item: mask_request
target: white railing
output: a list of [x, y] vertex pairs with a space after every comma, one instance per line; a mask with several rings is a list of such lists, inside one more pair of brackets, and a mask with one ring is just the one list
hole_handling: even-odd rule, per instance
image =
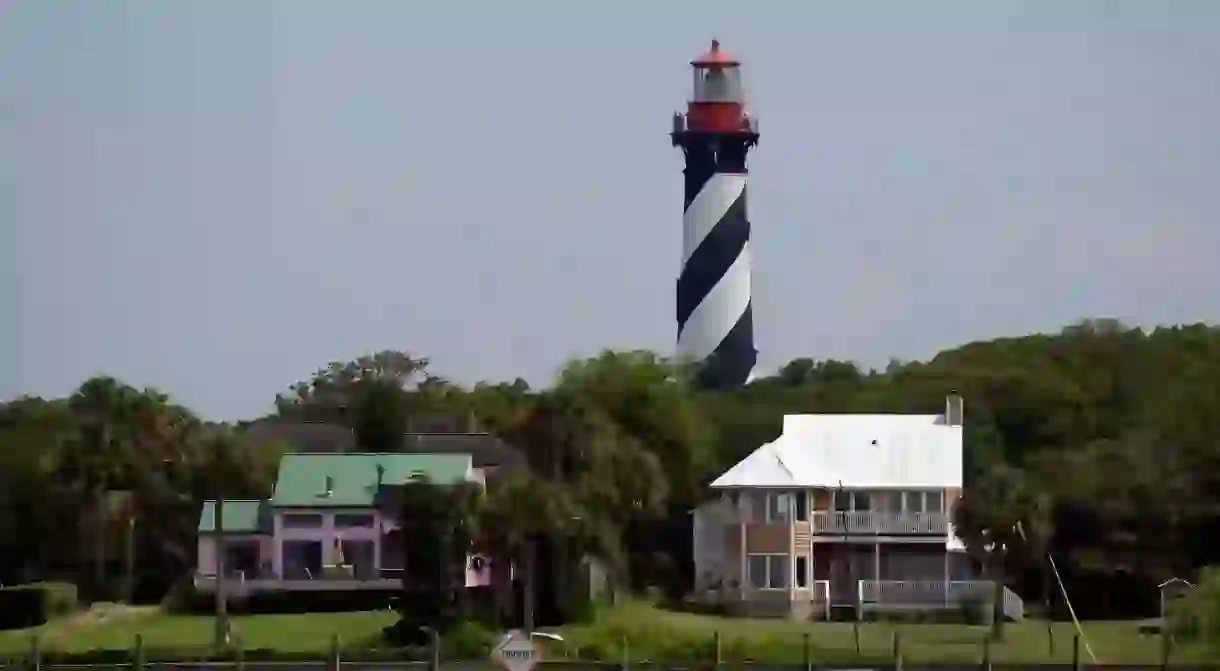
[[947, 535], [949, 531], [949, 516], [945, 513], [916, 513], [869, 511], [846, 511], [834, 512], [822, 511], [812, 513], [811, 522], [812, 533], [818, 535], [855, 534], [904, 536], [909, 535]]
[[[250, 586], [244, 571], [234, 571], [225, 576], [225, 590], [228, 595], [238, 597], [246, 595]], [[194, 578], [195, 588], [202, 591], [214, 591], [218, 582], [216, 574], [207, 574], [197, 573]]]
[[[990, 603], [994, 594], [995, 584], [990, 581], [894, 581], [860, 580], [858, 588], [859, 603], [863, 606], [914, 606], [923, 605], [948, 607], [970, 600], [977, 600], [983, 603]], [[1006, 586], [1003, 589], [1003, 613], [1013, 620], [1023, 617], [1024, 608], [1022, 599]]]
[[[273, 575], [248, 579], [244, 574], [236, 573], [225, 577], [225, 593], [236, 598], [256, 592], [278, 590], [315, 591], [332, 591], [382, 589], [391, 589], [401, 585], [401, 578], [382, 575], [363, 577], [318, 576], [281, 578]], [[213, 574], [196, 574], [193, 581], [196, 589], [205, 592], [215, 592], [217, 585], [217, 577]]]

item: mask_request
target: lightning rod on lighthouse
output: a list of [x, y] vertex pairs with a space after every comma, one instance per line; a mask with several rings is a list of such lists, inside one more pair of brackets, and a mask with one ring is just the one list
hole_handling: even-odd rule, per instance
[[693, 92], [685, 113], [674, 113], [672, 144], [682, 148], [685, 156], [685, 204], [683, 222], [683, 258], [677, 286], [678, 357], [696, 366], [696, 382], [704, 388], [727, 389], [745, 385], [756, 363], [751, 298], [750, 224], [746, 208], [747, 151], [758, 142], [757, 124], [746, 109], [739, 62], [722, 50], [714, 39], [710, 51], [691, 62], [694, 76]]

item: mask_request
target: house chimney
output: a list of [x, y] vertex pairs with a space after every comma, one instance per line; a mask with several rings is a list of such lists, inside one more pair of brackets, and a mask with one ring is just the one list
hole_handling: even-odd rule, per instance
[[946, 399], [945, 424], [949, 426], [962, 426], [964, 421], [964, 417], [963, 398], [958, 394], [957, 390], [951, 390]]
[[327, 475], [324, 480], [324, 496], [329, 497], [333, 496], [333, 489], [334, 485], [333, 476]]
[[376, 466], [376, 476], [377, 474], [376, 484], [379, 488], [383, 483], [385, 471], [385, 468], [380, 462]]

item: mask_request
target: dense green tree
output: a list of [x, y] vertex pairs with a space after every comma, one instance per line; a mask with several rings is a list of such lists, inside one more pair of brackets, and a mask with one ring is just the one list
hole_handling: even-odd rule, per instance
[[[649, 352], [609, 352], [567, 365], [552, 386], [535, 390], [521, 380], [463, 387], [429, 373], [427, 360], [391, 350], [328, 366], [276, 399], [275, 422], [323, 422], [353, 430], [357, 449], [396, 450], [403, 432], [440, 422], [451, 430], [492, 430], [521, 452], [529, 468], [489, 486], [487, 506], [449, 519], [483, 549], [519, 564], [547, 563], [554, 584], [585, 555], [602, 559], [623, 586], [657, 585], [681, 592], [689, 578], [689, 510], [700, 503], [707, 481], [780, 433], [784, 414], [816, 412], [940, 412], [950, 389], [966, 398], [965, 495], [957, 511], [959, 531], [977, 557], [1000, 536], [1008, 551], [995, 572], [1029, 601], [1047, 600], [1062, 614], [1062, 595], [1048, 569], [1051, 554], [1079, 613], [1094, 616], [1146, 613], [1156, 605], [1155, 585], [1174, 574], [1188, 578], [1203, 566], [1220, 563], [1220, 552], [1211, 541], [1220, 528], [1220, 419], [1220, 329], [1205, 324], [1138, 330], [1111, 320], [1089, 320], [1055, 333], [969, 343], [920, 362], [893, 361], [883, 370], [865, 370], [846, 362], [801, 358], [738, 390], [692, 391], [685, 382], [688, 372]], [[163, 395], [104, 377], [89, 380], [66, 399], [21, 398], [0, 405], [0, 582], [66, 577], [114, 584], [123, 574], [124, 547], [133, 545], [143, 590], [162, 591], [192, 567], [194, 529], [202, 500], [219, 496], [266, 496], [278, 456], [292, 441], [251, 444], [241, 427], [205, 423]], [[136, 517], [134, 544], [125, 543], [122, 514]], [[80, 532], [68, 542], [64, 529]]]
[[438, 380], [427, 373], [428, 360], [411, 356], [402, 352], [386, 350], [345, 362], [332, 362], [316, 372], [309, 380], [292, 385], [288, 392], [276, 396], [277, 413], [282, 418], [304, 421], [345, 425], [355, 430], [357, 449], [365, 451], [396, 451], [400, 449], [402, 436], [408, 427], [410, 417], [419, 410], [417, 400], [420, 387], [435, 386]]
[[421, 478], [396, 487], [395, 495], [400, 513], [404, 543], [405, 570], [400, 608], [401, 620], [388, 633], [402, 644], [425, 645], [433, 632], [444, 633], [459, 621], [461, 613], [461, 594], [464, 590], [466, 559], [473, 547], [474, 525], [477, 515], [480, 495], [477, 489], [466, 485], [440, 485]]

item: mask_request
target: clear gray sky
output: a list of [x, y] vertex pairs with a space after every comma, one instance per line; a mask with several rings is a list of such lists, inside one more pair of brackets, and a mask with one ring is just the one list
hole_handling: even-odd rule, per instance
[[715, 36], [742, 58], [763, 137], [752, 156], [756, 337], [764, 372], [798, 356], [846, 358], [877, 366], [977, 339], [1054, 329], [1085, 316], [1118, 317], [1143, 325], [1220, 320], [1220, 1], [836, 2], [480, 2], [257, 0], [133, 1], [0, 0], [0, 396], [66, 394], [87, 376], [102, 372], [163, 389], [211, 419], [250, 417], [268, 409], [274, 394], [328, 361], [392, 347], [432, 358], [434, 371], [464, 383], [517, 377], [545, 384], [565, 359], [609, 347], [672, 350], [681, 229], [681, 156], [668, 141], [670, 115], [689, 93], [689, 62]]

